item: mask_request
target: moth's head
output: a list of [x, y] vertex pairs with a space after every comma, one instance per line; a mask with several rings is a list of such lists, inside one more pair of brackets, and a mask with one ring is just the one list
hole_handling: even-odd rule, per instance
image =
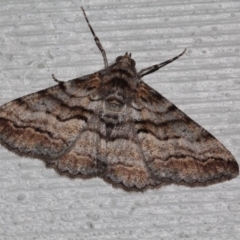
[[116, 59], [116, 63], [120, 63], [123, 66], [127, 68], [132, 67], [130, 68], [135, 69], [135, 65], [136, 65], [135, 61], [131, 58], [131, 53], [126, 52], [124, 56], [118, 56]]

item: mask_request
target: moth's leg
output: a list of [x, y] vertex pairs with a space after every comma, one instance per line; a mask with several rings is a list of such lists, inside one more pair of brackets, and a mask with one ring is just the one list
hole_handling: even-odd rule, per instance
[[53, 73], [52, 76], [52, 77], [54, 81], [60, 84], [64, 83], [64, 81], [58, 80], [54, 75]]
[[86, 20], [89, 27], [94, 38], [96, 44], [101, 52], [101, 53], [103, 57], [105, 68], [109, 67], [108, 66], [108, 63], [106, 54], [104, 49], [101, 44], [99, 39], [96, 35], [87, 17], [84, 9], [83, 8], [83, 7], [80, 8], [82, 9], [85, 19]]
[[147, 68], [141, 70], [141, 72], [140, 70], [138, 74], [142, 77], [146, 75], [154, 72], [158, 70], [168, 64], [174, 61], [180, 57], [186, 52], [186, 47], [183, 52], [175, 57], [159, 64], [154, 65]]

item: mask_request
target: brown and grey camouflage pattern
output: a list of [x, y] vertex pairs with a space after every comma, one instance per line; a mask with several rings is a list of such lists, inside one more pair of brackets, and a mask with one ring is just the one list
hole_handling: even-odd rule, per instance
[[[179, 58], [184, 52], [178, 56], [161, 64], [136, 72], [135, 62], [128, 53], [117, 58], [115, 63], [96, 73], [64, 82], [54, 79], [59, 84], [46, 89], [17, 99], [0, 107], [0, 143], [8, 149], [21, 156], [43, 159], [48, 166], [55, 168], [59, 173], [74, 177], [90, 178], [96, 176], [101, 178], [115, 186], [128, 190], [142, 191], [148, 188], [154, 188], [173, 183], [181, 185], [196, 186], [203, 186], [235, 178], [239, 173], [239, 167], [232, 154], [214, 137], [181, 111], [172, 103], [142, 81], [141, 77], [157, 70], [161, 67]], [[104, 58], [106, 66], [108, 61]]]

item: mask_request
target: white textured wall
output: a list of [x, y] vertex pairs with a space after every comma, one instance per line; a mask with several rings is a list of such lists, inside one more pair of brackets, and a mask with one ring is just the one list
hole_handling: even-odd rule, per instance
[[[178, 54], [187, 46], [187, 52], [182, 58], [151, 75], [146, 76], [144, 80], [170, 100], [218, 138], [233, 154], [240, 163], [240, 23], [240, 1], [218, 0], [170, 1], [160, 0], [150, 1], [146, 0], [134, 1], [125, 0], [113, 1], [107, 0], [83, 1], [0, 0], [0, 104], [32, 92], [54, 85], [51, 75], [53, 72], [59, 79], [67, 80], [87, 74], [103, 68], [103, 61], [86, 24], [80, 6], [84, 6], [90, 20], [106, 51], [110, 62], [127, 51], [132, 52], [138, 69], [169, 59]], [[113, 188], [99, 179], [85, 180], [78, 179], [74, 180], [59, 176], [51, 169], [46, 169], [41, 160], [21, 158], [0, 147], [0, 240], [31, 239], [44, 240], [138, 239], [226, 239], [231, 240], [240, 239], [240, 178], [205, 188], [191, 188], [171, 186], [156, 190], [149, 190], [144, 193], [129, 193]]]

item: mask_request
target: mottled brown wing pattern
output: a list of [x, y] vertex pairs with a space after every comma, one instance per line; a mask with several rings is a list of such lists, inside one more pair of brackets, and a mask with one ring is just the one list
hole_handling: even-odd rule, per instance
[[77, 176], [85, 178], [93, 177], [98, 175], [102, 172], [102, 168], [99, 165], [99, 148], [102, 135], [100, 133], [98, 128], [102, 128], [104, 132], [105, 127], [98, 117], [98, 115], [93, 115], [88, 121], [84, 129], [80, 132], [71, 148], [64, 155], [60, 157], [58, 161], [54, 163], [54, 167], [61, 173], [64, 173], [72, 177], [76, 177]]
[[191, 185], [189, 186], [205, 185], [230, 179], [238, 175], [238, 165], [232, 154], [214, 137], [208, 132], [191, 119], [173, 104], [142, 81], [137, 90], [136, 98], [132, 105], [135, 111], [139, 113], [138, 118], [135, 122], [135, 127], [146, 162], [153, 176], [161, 182], [181, 184]]
[[106, 166], [105, 172], [101, 177], [108, 182], [112, 183], [115, 186], [119, 186], [127, 190], [142, 190], [149, 186], [156, 186], [155, 179], [152, 178], [144, 159], [144, 153], [143, 153], [135, 131], [135, 127], [131, 117], [132, 110], [130, 107], [126, 107], [123, 111], [115, 114], [121, 115], [122, 122], [119, 122], [113, 126], [112, 130], [110, 135], [102, 139], [103, 142], [106, 147], [101, 149], [101, 160]]
[[79, 79], [72, 80], [44, 90], [31, 94], [8, 103], [0, 107], [0, 143], [12, 151], [20, 155], [40, 158], [51, 162], [65, 154], [69, 151], [78, 139], [79, 134], [86, 128], [87, 121], [101, 109], [101, 101], [92, 101], [91, 98], [95, 93], [101, 83], [101, 79], [96, 73], [91, 76], [87, 76]]
[[173, 183], [191, 186], [200, 186], [222, 181], [236, 177], [239, 172], [238, 164], [232, 155], [218, 140], [192, 120], [170, 102], [142, 81], [141, 77], [151, 73], [181, 57], [186, 51], [167, 61], [148, 67], [137, 72], [134, 61], [129, 53], [122, 56], [117, 57], [116, 62], [109, 66], [105, 52], [99, 40], [95, 34], [82, 7], [82, 9], [86, 20], [103, 57], [105, 69], [90, 75], [65, 82], [59, 81], [53, 76], [58, 85], [26, 96], [15, 100], [0, 107], [0, 144], [19, 155], [43, 159], [49, 166], [53, 167], [60, 173], [73, 177], [79, 176], [85, 178], [97, 176], [102, 178], [113, 185], [128, 190], [142, 191], [151, 187], [159, 187], [163, 185]]

